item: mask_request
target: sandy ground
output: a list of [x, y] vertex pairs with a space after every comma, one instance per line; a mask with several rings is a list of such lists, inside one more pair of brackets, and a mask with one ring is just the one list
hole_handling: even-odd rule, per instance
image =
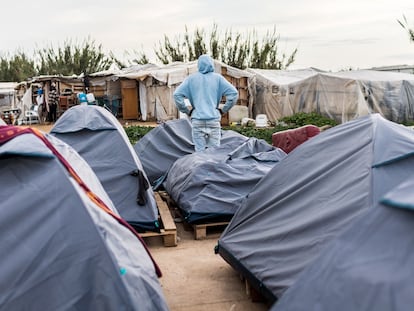
[[160, 280], [167, 303], [172, 311], [208, 311], [212, 310], [251, 311], [262, 311], [270, 309], [264, 303], [253, 302], [246, 292], [245, 285], [237, 272], [218, 255], [213, 252], [221, 232], [215, 229], [212, 234], [208, 231], [207, 238], [203, 240], [195, 240], [193, 230], [186, 231], [181, 223], [177, 223], [177, 230], [179, 241], [177, 247], [165, 247], [158, 237], [149, 238], [145, 239], [150, 251], [161, 270], [163, 274]]
[[[168, 305], [171, 311], [208, 311], [212, 310], [221, 311], [262, 311], [270, 309], [265, 303], [253, 302], [246, 292], [245, 284], [238, 273], [218, 255], [213, 252], [223, 228], [207, 231], [207, 238], [202, 240], [195, 240], [194, 232], [184, 227], [182, 223], [177, 223], [178, 244], [174, 247], [165, 247], [161, 237], [150, 237], [145, 240], [152, 255], [162, 271], [163, 276], [159, 279]], [[54, 124], [30, 125], [48, 134]], [[156, 126], [156, 123], [140, 122], [129, 122], [127, 125]]]

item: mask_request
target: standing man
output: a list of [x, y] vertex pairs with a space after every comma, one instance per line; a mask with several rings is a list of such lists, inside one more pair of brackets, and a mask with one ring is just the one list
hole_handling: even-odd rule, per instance
[[59, 96], [57, 92], [56, 85], [54, 82], [52, 82], [50, 88], [48, 99], [49, 111], [49, 122], [56, 122], [57, 118], [57, 109], [59, 98]]
[[[174, 93], [174, 99], [178, 110], [191, 116], [193, 142], [195, 146], [195, 151], [201, 151], [208, 147], [220, 145], [221, 133], [221, 116], [230, 110], [236, 102], [238, 97], [238, 92], [236, 88], [221, 75], [214, 72], [214, 63], [211, 57], [207, 55], [201, 55], [198, 60], [198, 72], [190, 75], [178, 86]], [[226, 101], [221, 110], [219, 106], [222, 96], [226, 96]], [[187, 108], [184, 99], [188, 99], [191, 105], [191, 109]]]

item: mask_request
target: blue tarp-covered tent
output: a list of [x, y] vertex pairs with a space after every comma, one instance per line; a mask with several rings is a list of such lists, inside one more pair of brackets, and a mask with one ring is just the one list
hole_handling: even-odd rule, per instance
[[297, 279], [300, 273], [316, 259], [331, 241], [347, 228], [356, 218], [370, 208], [387, 192], [411, 175], [414, 164], [414, 134], [411, 129], [387, 120], [377, 114], [371, 114], [335, 127], [323, 132], [299, 146], [290, 153], [263, 178], [251, 192], [236, 213], [218, 241], [217, 252], [231, 265], [242, 274], [263, 295], [271, 302], [279, 298]]
[[69, 109], [60, 117], [51, 130], [51, 134], [69, 144], [85, 159], [94, 171], [122, 217], [138, 230], [150, 230], [155, 231], [159, 230], [158, 211], [153, 191], [150, 185], [141, 163], [119, 121], [107, 110], [101, 107], [92, 105], [78, 105]]
[[202, 152], [197, 152], [178, 159], [169, 170], [164, 186], [166, 190], [180, 208], [188, 223], [202, 223], [214, 221], [229, 221], [247, 195], [260, 179], [286, 156], [285, 152], [278, 148], [273, 147], [263, 140], [252, 138], [247, 140], [234, 138], [218, 147], [210, 148]]
[[[146, 174], [152, 185], [156, 186], [164, 180], [168, 171], [176, 160], [184, 156], [195, 152], [192, 140], [192, 129], [189, 119], [185, 118], [165, 122], [150, 131], [135, 144], [134, 148], [142, 164]], [[228, 130], [222, 130], [221, 144], [225, 144], [230, 141], [242, 142], [247, 140], [248, 138], [234, 131]]]
[[89, 165], [69, 146], [53, 136], [37, 135], [29, 129], [0, 126], [0, 175], [2, 179], [2, 185], [0, 189], [0, 230], [0, 265], [2, 269], [0, 281], [0, 305], [2, 310], [168, 310], [157, 276], [158, 269], [151, 257], [145, 245], [134, 230], [121, 218]]
[[154, 184], [158, 179], [163, 177], [174, 162], [179, 158], [183, 156], [194, 152], [194, 146], [192, 142], [191, 131], [191, 123], [186, 119], [177, 119], [162, 123], [143, 136], [134, 146], [134, 148], [141, 162], [151, 184]]
[[328, 311], [332, 310], [343, 311], [353, 310], [400, 311], [408, 311], [413, 309], [414, 301], [414, 286], [413, 282], [414, 272], [412, 265], [414, 258], [414, 238], [412, 231], [414, 224], [414, 197], [413, 193], [414, 181], [413, 176], [384, 196], [379, 204], [356, 219], [348, 229], [330, 244], [319, 258], [311, 265], [301, 273], [298, 279], [272, 308], [272, 310], [294, 311], [311, 310]]

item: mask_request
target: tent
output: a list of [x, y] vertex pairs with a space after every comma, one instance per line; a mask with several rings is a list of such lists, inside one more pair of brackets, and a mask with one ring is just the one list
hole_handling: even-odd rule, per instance
[[43, 135], [35, 129], [4, 126], [0, 128], [0, 175], [3, 180], [0, 192], [0, 207], [2, 215], [0, 222], [1, 233], [0, 242], [0, 263], [2, 268], [0, 304], [2, 309], [9, 310], [168, 310], [157, 276], [159, 271], [145, 245], [134, 230], [119, 216], [99, 181], [85, 161], [67, 145], [52, 136]]
[[[194, 153], [194, 145], [192, 141], [192, 131], [191, 124], [188, 118], [165, 121], [150, 131], [135, 144], [134, 148], [141, 162], [149, 180], [156, 188], [164, 180], [169, 169], [176, 160], [186, 155]], [[235, 139], [240, 142], [248, 138], [234, 131], [228, 130], [222, 130], [221, 144], [224, 144]]]
[[120, 123], [109, 111], [101, 107], [92, 105], [78, 105], [69, 109], [60, 117], [51, 130], [50, 133], [70, 145], [85, 159], [95, 172], [115, 206], [123, 218], [140, 231], [150, 230], [155, 231], [159, 230], [158, 211], [153, 191], [149, 184], [141, 163]]
[[298, 279], [271, 309], [275, 311], [280, 310], [288, 311], [299, 310], [336, 310], [340, 311], [357, 310], [374, 310], [378, 311], [399, 310], [411, 310], [414, 304], [413, 285], [414, 271], [411, 266], [414, 259], [414, 238], [411, 233], [414, 225], [414, 199], [413, 194], [414, 180], [411, 175], [407, 180], [384, 196], [375, 208], [371, 209], [356, 219], [348, 229], [331, 243], [317, 260], [300, 274]]
[[337, 72], [325, 72], [312, 68], [307, 69], [287, 71], [256, 69], [248, 69], [254, 76], [255, 94], [254, 114], [266, 114], [269, 120], [274, 121], [301, 112], [309, 113], [314, 112], [335, 119], [338, 123], [343, 123], [370, 113], [379, 113], [388, 120], [400, 123], [414, 118], [414, 75], [405, 73], [387, 72], [371, 70], [357, 70]]
[[164, 186], [166, 190], [180, 208], [187, 222], [193, 224], [210, 222], [229, 221], [249, 192], [264, 175], [282, 159], [286, 156], [285, 152], [268, 144], [266, 141], [253, 138], [246, 140], [242, 136], [213, 148], [187, 155], [176, 160], [168, 172]]
[[153, 184], [165, 175], [172, 164], [179, 158], [188, 154], [194, 153], [194, 146], [191, 135], [192, 131], [191, 124], [188, 119], [177, 119], [161, 123], [145, 135], [134, 145], [134, 149], [138, 156], [143, 166], [145, 172], [151, 184]]
[[414, 164], [414, 136], [411, 129], [387, 120], [378, 114], [371, 114], [326, 130], [300, 145], [291, 152], [263, 178], [249, 194], [219, 239], [216, 251], [237, 270], [264, 296], [270, 301], [274, 301], [281, 296], [286, 289], [295, 283], [301, 271], [314, 261], [330, 241], [336, 237], [362, 213], [375, 203], [388, 191], [412, 174], [412, 168]]

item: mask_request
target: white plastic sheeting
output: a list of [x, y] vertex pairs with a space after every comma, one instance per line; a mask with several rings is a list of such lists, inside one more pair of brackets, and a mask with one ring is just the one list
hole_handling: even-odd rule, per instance
[[[189, 75], [197, 71], [197, 61], [187, 62], [188, 63], [177, 62], [167, 65], [161, 67], [156, 65], [138, 66], [130, 69], [126, 69], [115, 75], [120, 78], [134, 79], [139, 82], [140, 100], [140, 108], [142, 120], [147, 120], [152, 118], [158, 121], [165, 121], [177, 118], [179, 114], [174, 102], [173, 95], [176, 87]], [[216, 60], [214, 62], [215, 72], [222, 73], [224, 67], [227, 75], [236, 79], [244, 77], [250, 78], [252, 74], [244, 70], [237, 69]]]
[[271, 122], [300, 112], [310, 113], [314, 112], [327, 116], [341, 123], [372, 113], [379, 113], [388, 120], [400, 122], [414, 118], [414, 75], [410, 74], [369, 70], [360, 70], [337, 72], [325, 72], [313, 68], [289, 71], [254, 69], [246, 70], [254, 74], [252, 82], [255, 86], [253, 114], [266, 114]]
[[0, 107], [14, 107], [15, 101], [15, 88], [18, 84], [14, 82], [0, 82]]

